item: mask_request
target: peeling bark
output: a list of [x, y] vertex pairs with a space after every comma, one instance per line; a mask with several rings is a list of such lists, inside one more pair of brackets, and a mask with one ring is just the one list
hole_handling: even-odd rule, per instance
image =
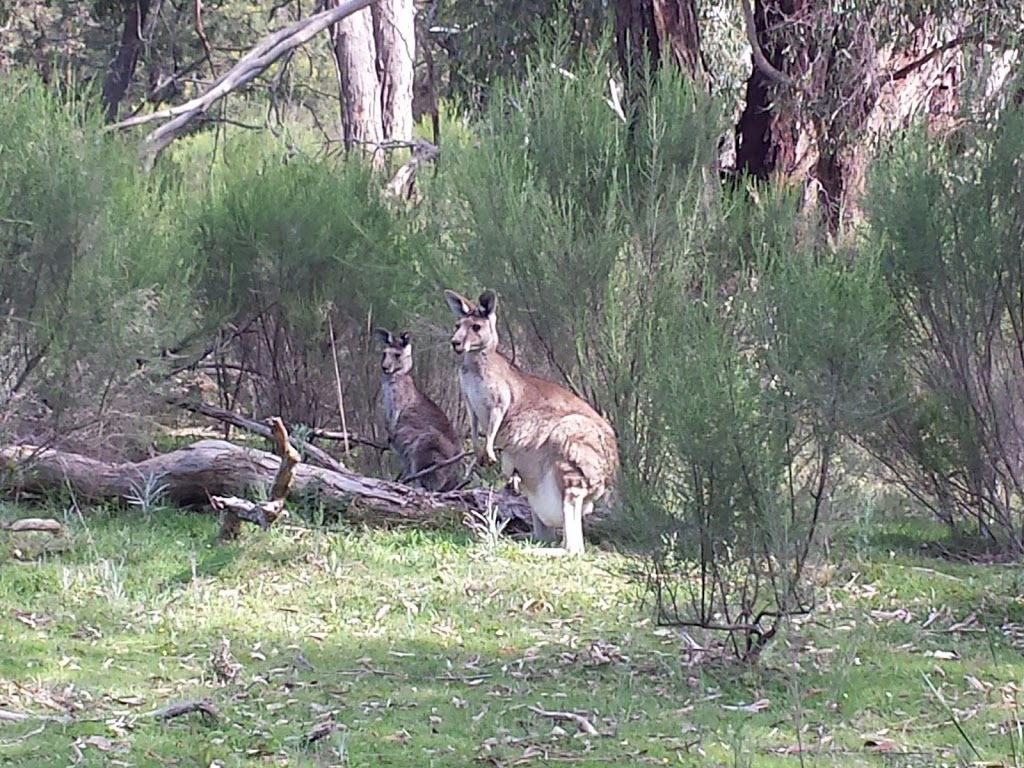
[[381, 109], [381, 95], [376, 66], [377, 53], [371, 9], [367, 8], [348, 16], [337, 23], [332, 29], [332, 45], [338, 79], [342, 127], [346, 150], [361, 146], [373, 152], [383, 138], [383, 126]]
[[372, 5], [379, 75], [383, 134], [385, 140], [402, 141], [411, 141], [414, 126], [412, 105], [416, 48], [415, 9], [413, 0], [379, 0]]
[[663, 59], [668, 58], [694, 81], [701, 82], [704, 77], [700, 51], [700, 36], [695, 0], [619, 0], [616, 4], [616, 44], [620, 67], [628, 81], [642, 75], [656, 73], [662, 65]]

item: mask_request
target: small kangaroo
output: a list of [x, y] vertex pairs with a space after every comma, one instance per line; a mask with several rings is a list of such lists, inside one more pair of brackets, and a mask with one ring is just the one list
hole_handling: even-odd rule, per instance
[[[412, 346], [409, 334], [404, 333], [396, 339], [388, 330], [378, 328], [373, 333], [383, 346], [381, 366], [382, 372], [382, 392], [387, 430], [390, 444], [399, 458], [403, 478], [407, 478], [435, 464], [454, 459], [460, 452], [457, 438], [450, 421], [441, 409], [417, 388], [411, 375], [412, 365]], [[448, 491], [456, 488], [461, 480], [457, 461], [437, 469], [411, 482], [423, 488], [434, 491]]]
[[450, 290], [444, 291], [447, 303], [458, 319], [451, 341], [454, 352], [463, 356], [458, 377], [470, 417], [472, 442], [481, 464], [496, 463], [495, 447], [502, 449], [502, 472], [509, 476], [516, 472], [531, 508], [534, 538], [541, 541], [555, 541], [555, 529], [562, 528], [562, 548], [550, 548], [544, 553], [578, 555], [584, 551], [582, 519], [592, 511], [594, 503], [606, 493], [619, 471], [619, 458], [616, 436], [610, 424], [582, 399], [556, 384], [519, 370], [497, 351], [496, 294], [487, 289], [475, 303]]

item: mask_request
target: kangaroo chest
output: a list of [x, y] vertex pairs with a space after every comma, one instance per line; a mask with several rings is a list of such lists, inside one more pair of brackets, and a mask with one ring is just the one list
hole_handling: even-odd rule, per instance
[[390, 434], [394, 433], [402, 411], [409, 401], [410, 397], [415, 395], [409, 390], [414, 390], [413, 384], [404, 377], [392, 377], [383, 379], [382, 388], [382, 396], [386, 426]]
[[[496, 417], [502, 420], [509, 407], [511, 398], [507, 388], [502, 386], [475, 366], [463, 366], [460, 370], [460, 386], [469, 407], [480, 424], [485, 427], [490, 424], [493, 410], [498, 409], [501, 413]], [[500, 442], [503, 433], [499, 430], [498, 437]]]

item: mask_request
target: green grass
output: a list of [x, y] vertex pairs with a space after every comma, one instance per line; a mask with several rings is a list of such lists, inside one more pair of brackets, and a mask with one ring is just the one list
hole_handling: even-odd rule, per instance
[[[277, 529], [264, 534], [250, 529], [235, 546], [213, 543], [218, 523], [211, 517], [171, 510], [111, 513], [101, 510], [68, 516], [69, 536], [48, 546], [40, 534], [0, 534], [0, 711], [33, 715], [26, 722], [0, 722], [0, 765], [243, 766], [685, 765], [690, 766], [935, 766], [997, 761], [1013, 765], [1021, 753], [1016, 696], [1024, 674], [1024, 579], [1015, 567], [967, 565], [926, 558], [902, 536], [880, 528], [845, 555], [832, 548], [829, 566], [818, 573], [820, 610], [769, 645], [759, 664], [746, 668], [720, 660], [693, 663], [678, 632], [652, 624], [621, 574], [622, 559], [594, 550], [582, 561], [537, 560], [512, 542], [492, 550], [462, 534]], [[161, 722], [151, 713], [176, 702], [208, 697], [220, 712], [215, 722], [194, 713]], [[582, 713], [601, 733], [595, 736], [531, 711], [530, 707]], [[327, 737], [306, 744], [305, 736], [327, 721], [338, 725]], [[29, 510], [7, 508], [0, 517], [28, 516]], [[742, 706], [764, 699], [768, 706], [748, 712]]]

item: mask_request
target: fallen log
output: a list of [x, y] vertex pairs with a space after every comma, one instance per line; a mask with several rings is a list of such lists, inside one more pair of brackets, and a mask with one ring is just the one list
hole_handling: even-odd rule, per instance
[[61, 523], [57, 520], [46, 518], [23, 518], [0, 524], [0, 530], [10, 531], [14, 533], [23, 532], [43, 532], [58, 535], [63, 533], [64, 529]]
[[[167, 499], [179, 506], [209, 508], [211, 496], [253, 498], [270, 489], [278, 474], [280, 459], [269, 452], [208, 438], [182, 448], [135, 463], [109, 463], [75, 453], [26, 445], [11, 445], [0, 449], [0, 493], [49, 493], [71, 490], [80, 500], [128, 503], [139, 496], [139, 489], [157, 481]], [[484, 515], [493, 510], [498, 522], [509, 521], [507, 532], [530, 530], [530, 512], [526, 500], [509, 490], [469, 489], [439, 494], [380, 479], [363, 476], [342, 468], [335, 470], [298, 463], [293, 470], [291, 499], [327, 500], [345, 508], [344, 518], [354, 523], [375, 526], [413, 525], [428, 527], [447, 527], [464, 523], [466, 516]]]

